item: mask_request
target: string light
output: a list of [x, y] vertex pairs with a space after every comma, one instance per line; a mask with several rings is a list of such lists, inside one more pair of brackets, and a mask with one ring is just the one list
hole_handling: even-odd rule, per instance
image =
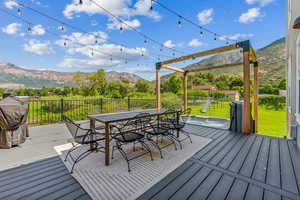
[[79, 4], [82, 5], [83, 3], [83, 1], [81, 0], [79, 0]]
[[150, 10], [153, 10], [153, 0], [150, 0], [151, 2]]
[[65, 30], [64, 26], [61, 26], [59, 27], [60, 31], [64, 32]]
[[[80, 27], [75, 26], [67, 23], [55, 17], [51, 16], [46, 13], [44, 13], [31, 7], [17, 1], [17, 0], [13, 0], [17, 3], [24, 8], [28, 9], [44, 17], [61, 24], [70, 28], [74, 30], [82, 32], [86, 34], [94, 36], [95, 38], [99, 38], [104, 39], [108, 42], [110, 42], [117, 45], [126, 46], [126, 45], [116, 42], [106, 38], [102, 38], [104, 37], [100, 35], [101, 36], [96, 35], [95, 33], [89, 32], [85, 30]], [[137, 32], [145, 38], [145, 43], [148, 43], [148, 40], [154, 42], [154, 43], [162, 45], [162, 44], [139, 31], [138, 30], [134, 30]], [[172, 58], [171, 56], [167, 55], [159, 55], [168, 58]], [[123, 24], [125, 24], [125, 25], [127, 24], [120, 19], [119, 21]], [[157, 54], [152, 52], [151, 54], [157, 56]], [[180, 52], [179, 50], [173, 49], [174, 50], [178, 52]], [[91, 0], [89, 1], [93, 2], [95, 1]], [[130, 25], [126, 25], [129, 27], [130, 27]], [[166, 48], [168, 47], [163, 47]], [[171, 49], [173, 48], [168, 48]], [[6, 14], [8, 14], [7, 12]]]
[[27, 31], [30, 32], [32, 32], [32, 28], [30, 27], [28, 27]]
[[91, 56], [94, 56], [94, 53], [92, 48], [91, 51]]
[[17, 12], [20, 16], [22, 14], [22, 10], [19, 8], [18, 7]]
[[180, 27], [182, 26], [182, 23], [181, 18], [183, 17], [180, 16], [178, 21], [177, 22], [177, 26]]
[[[223, 36], [222, 35], [208, 29], [196, 23], [190, 19], [187, 18], [181, 15], [177, 12], [171, 9], [159, 1], [157, 0], [150, 0], [152, 1], [158, 5], [162, 8], [169, 12], [170, 13], [180, 18], [182, 22], [182, 20], [183, 20], [200, 29], [201, 29], [201, 30], [200, 34], [202, 35], [204, 31], [211, 34], [215, 35], [219, 37]], [[237, 42], [237, 40], [233, 40], [227, 37], [226, 36], [225, 40], [231, 40]]]

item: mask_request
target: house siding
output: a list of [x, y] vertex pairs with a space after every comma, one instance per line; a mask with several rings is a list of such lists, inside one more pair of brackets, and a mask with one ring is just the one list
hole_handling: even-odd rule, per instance
[[[296, 54], [297, 48], [297, 40], [299, 36], [300, 31], [292, 28], [295, 19], [300, 16], [300, 0], [287, 0], [287, 29], [286, 50], [287, 62], [286, 66], [287, 86], [287, 137], [297, 139], [295, 138], [300, 138], [300, 131], [296, 131], [300, 129], [300, 116], [297, 120], [298, 107], [297, 102], [297, 97], [299, 94], [297, 90], [297, 52]], [[300, 140], [298, 143], [298, 147], [300, 147]]]

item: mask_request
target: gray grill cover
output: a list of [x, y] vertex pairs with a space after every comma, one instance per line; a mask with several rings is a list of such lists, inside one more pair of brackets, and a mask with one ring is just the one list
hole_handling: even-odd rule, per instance
[[28, 138], [28, 128], [26, 123], [28, 112], [28, 104], [17, 99], [17, 98], [9, 96], [0, 101], [0, 148], [11, 148], [12, 146], [20, 144], [25, 142], [26, 138], [27, 136]]

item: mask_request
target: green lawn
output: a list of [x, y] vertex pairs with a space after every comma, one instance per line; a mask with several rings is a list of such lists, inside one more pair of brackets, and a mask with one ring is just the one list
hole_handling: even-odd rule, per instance
[[[278, 110], [280, 111], [266, 109], [264, 106], [259, 106], [259, 134], [263, 135], [279, 137], [284, 137], [285, 135], [286, 118], [286, 114], [285, 110]], [[191, 109], [192, 107], [192, 114], [194, 115], [198, 115], [216, 117], [225, 118], [229, 118], [230, 106], [231, 102], [223, 102], [220, 104], [212, 104], [209, 109], [207, 113], [202, 113], [201, 111], [203, 104], [202, 105], [194, 106], [190, 106]]]

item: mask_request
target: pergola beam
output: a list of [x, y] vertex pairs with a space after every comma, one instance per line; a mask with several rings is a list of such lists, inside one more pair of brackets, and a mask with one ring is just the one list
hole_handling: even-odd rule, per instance
[[167, 65], [163, 64], [165, 65], [161, 65], [162, 68], [170, 70], [177, 72], [184, 73], [185, 71], [181, 69]]
[[225, 64], [216, 66], [206, 67], [198, 69], [187, 70], [186, 72], [189, 73], [195, 73], [203, 71], [218, 69], [232, 67], [241, 66], [244, 64], [241, 62], [239, 63]]
[[161, 62], [161, 65], [165, 65], [183, 61], [193, 59], [200, 57], [208, 56], [210, 55], [224, 52], [237, 49], [237, 48], [241, 48], [235, 44], [233, 45], [225, 46], [217, 48], [210, 50], [205, 51], [197, 53], [184, 56], [178, 58], [172, 59], [165, 61]]

